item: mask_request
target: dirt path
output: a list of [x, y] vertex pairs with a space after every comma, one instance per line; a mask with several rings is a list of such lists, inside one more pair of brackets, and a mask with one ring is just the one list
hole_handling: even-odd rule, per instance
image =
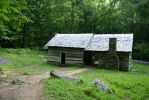
[[[14, 85], [6, 83], [7, 84], [0, 85], [0, 100], [44, 100], [44, 97], [42, 95], [42, 83], [40, 81], [49, 77], [49, 72], [43, 72], [45, 73], [29, 76], [19, 76], [19, 79], [21, 79], [25, 81], [26, 82], [21, 85]], [[66, 75], [71, 75], [80, 73], [91, 69], [89, 68], [82, 68], [78, 70], [68, 71], [63, 71], [68, 74]]]
[[82, 68], [78, 70], [68, 71], [64, 71], [68, 74], [66, 75], [73, 75], [78, 74], [82, 72], [84, 72], [88, 70], [90, 70], [90, 68]]

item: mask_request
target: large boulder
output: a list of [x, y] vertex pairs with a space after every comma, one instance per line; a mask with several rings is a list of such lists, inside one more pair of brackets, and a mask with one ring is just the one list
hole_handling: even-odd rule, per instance
[[68, 75], [65, 73], [61, 71], [57, 70], [53, 70], [50, 72], [50, 76], [53, 77], [62, 79], [73, 80], [79, 82], [83, 83], [81, 82], [83, 82], [80, 78], [73, 75]]
[[90, 82], [90, 85], [97, 88], [99, 90], [105, 91], [109, 93], [113, 93], [113, 90], [107, 86], [108, 85], [103, 82], [104, 81], [98, 80], [94, 80]]

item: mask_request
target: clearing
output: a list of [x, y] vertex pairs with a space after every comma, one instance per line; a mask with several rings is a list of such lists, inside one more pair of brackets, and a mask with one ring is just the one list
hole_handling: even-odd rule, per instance
[[[4, 80], [0, 81], [0, 100], [45, 100], [43, 99], [50, 100], [105, 100], [109, 99], [116, 100], [140, 100], [140, 99], [144, 100], [148, 100], [149, 98], [148, 93], [149, 95], [149, 66], [147, 65], [141, 65], [137, 64], [133, 65], [133, 67], [132, 71], [128, 72], [122, 72], [97, 68], [92, 68], [94, 69], [88, 70], [91, 68], [86, 68], [80, 69], [80, 67], [73, 65], [62, 66], [51, 64], [47, 64], [46, 61], [46, 53], [43, 51], [27, 49], [2, 49], [1, 47], [0, 52], [0, 58], [3, 59], [3, 58], [11, 62], [10, 64], [0, 64], [0, 67], [7, 76]], [[54, 70], [52, 69], [57, 69], [65, 71], [68, 74], [75, 74], [82, 79], [83, 79], [83, 84], [79, 84], [75, 82], [71, 81], [56, 79], [52, 79], [48, 78], [50, 70]], [[112, 88], [114, 92], [114, 94], [108, 94], [105, 92], [99, 91], [95, 88], [90, 86], [89, 82], [95, 79], [99, 79], [105, 82], [108, 86]]]
[[[41, 87], [43, 87], [41, 82], [44, 78], [45, 79], [49, 78], [49, 73], [50, 71], [46, 72], [42, 72], [44, 73], [28, 76], [18, 76], [18, 75], [14, 77], [17, 77], [17, 79], [20, 79], [24, 81], [26, 83], [11, 85], [13, 84], [4, 83], [0, 85], [1, 90], [0, 91], [0, 100], [43, 100], [45, 99], [42, 92], [43, 92], [43, 88]], [[76, 74], [89, 70], [89, 68], [81, 68], [81, 69], [70, 71], [63, 71], [69, 75]]]

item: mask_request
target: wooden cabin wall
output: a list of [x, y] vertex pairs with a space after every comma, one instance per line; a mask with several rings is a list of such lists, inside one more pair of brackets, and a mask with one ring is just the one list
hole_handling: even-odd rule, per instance
[[48, 61], [51, 62], [60, 62], [61, 61], [60, 56], [61, 58], [60, 52], [56, 50], [57, 51], [49, 49], [48, 50]]
[[123, 52], [118, 52], [119, 60], [120, 70], [123, 71], [128, 71], [132, 66], [131, 57], [131, 53]]
[[60, 63], [61, 61], [61, 53], [65, 53], [65, 57], [66, 55], [65, 60], [66, 64], [83, 64], [83, 49], [68, 48], [48, 48], [48, 53], [49, 51], [48, 55], [49, 53], [48, 57], [48, 61], [52, 61]]

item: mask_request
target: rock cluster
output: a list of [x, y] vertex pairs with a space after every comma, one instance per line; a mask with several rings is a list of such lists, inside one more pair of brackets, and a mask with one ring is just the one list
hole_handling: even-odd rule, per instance
[[105, 91], [109, 93], [113, 93], [113, 90], [107, 86], [108, 85], [103, 82], [104, 81], [98, 80], [94, 80], [90, 82], [90, 85], [95, 87], [99, 90]]
[[11, 61], [7, 60], [9, 59], [5, 59], [1, 57], [0, 58], [0, 64], [11, 64]]

